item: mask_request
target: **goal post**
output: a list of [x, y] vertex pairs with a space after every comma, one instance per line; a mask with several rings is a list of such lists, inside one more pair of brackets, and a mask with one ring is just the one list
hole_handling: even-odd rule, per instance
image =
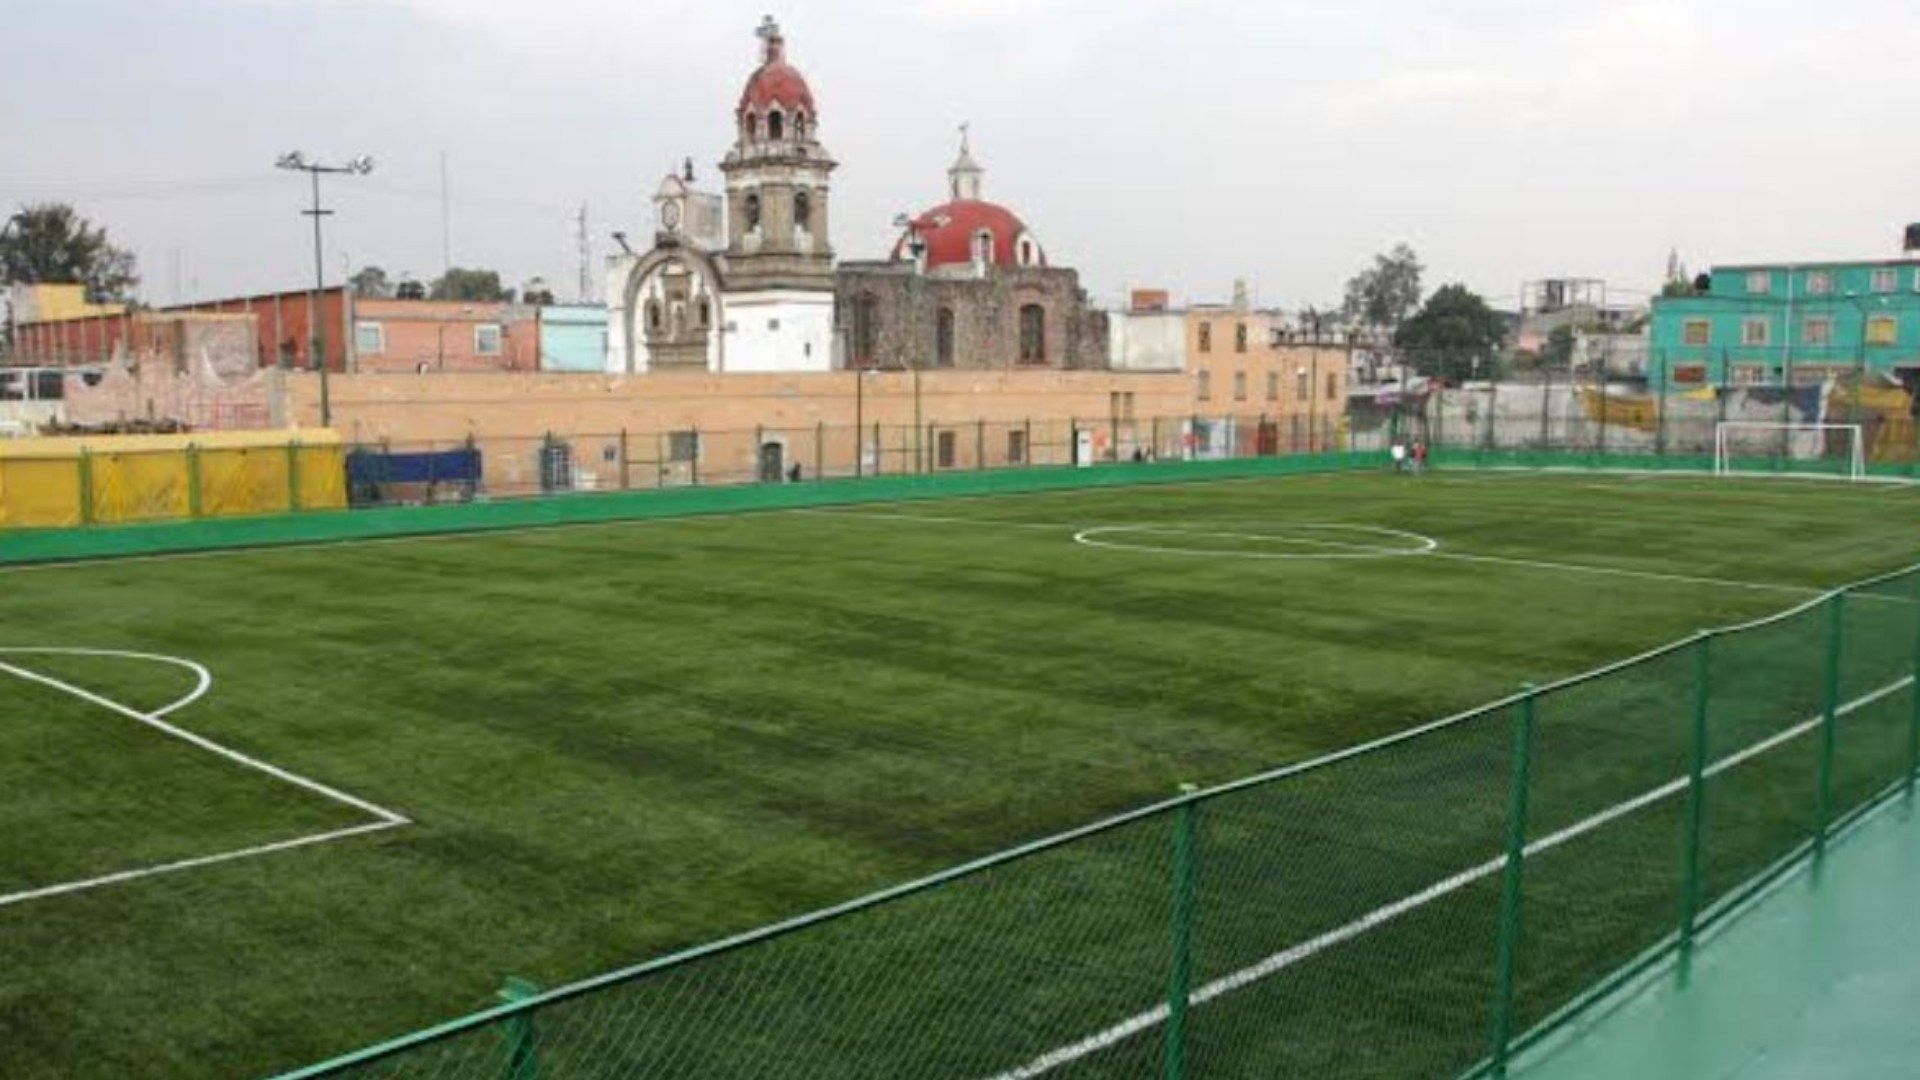
[[1773, 472], [1838, 476], [1857, 481], [1867, 476], [1863, 427], [1858, 424], [1769, 421], [1719, 421], [1715, 428], [1713, 470], [1715, 476]]

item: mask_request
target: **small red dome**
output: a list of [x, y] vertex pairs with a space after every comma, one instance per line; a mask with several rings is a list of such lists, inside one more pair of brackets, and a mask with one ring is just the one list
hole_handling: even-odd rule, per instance
[[[1017, 216], [1003, 206], [982, 200], [956, 200], [934, 208], [914, 219], [909, 233], [901, 237], [894, 250], [894, 258], [911, 258], [908, 244], [913, 232], [917, 232], [925, 246], [925, 260], [928, 267], [972, 263], [974, 238], [984, 230], [992, 236], [993, 264], [1005, 266], [1020, 265], [1016, 245], [1027, 229]], [[1031, 264], [1045, 265], [1044, 255], [1035, 242]]]
[[749, 111], [764, 112], [774, 104], [789, 112], [804, 111], [810, 118], [818, 115], [808, 85], [799, 71], [783, 60], [773, 59], [760, 66], [749, 78], [743, 91], [737, 111], [743, 113]]

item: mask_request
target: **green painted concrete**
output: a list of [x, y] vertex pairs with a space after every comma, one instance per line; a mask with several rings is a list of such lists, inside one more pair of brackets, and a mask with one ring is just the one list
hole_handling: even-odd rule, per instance
[[1511, 1074], [1528, 1080], [1591, 1080], [1614, 1077], [1737, 1080], [1910, 1077], [1920, 1074], [1920, 858], [1920, 809], [1896, 799], [1831, 846], [1825, 859], [1806, 866], [1702, 943], [1687, 966], [1672, 965], [1589, 1013], [1587, 1018], [1527, 1057]]

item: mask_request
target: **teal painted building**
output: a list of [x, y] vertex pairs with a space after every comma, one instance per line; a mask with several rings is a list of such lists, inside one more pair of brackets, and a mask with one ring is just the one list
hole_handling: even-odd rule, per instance
[[605, 372], [607, 368], [607, 309], [601, 305], [544, 305], [538, 309], [540, 370], [545, 371], [578, 372]]
[[1911, 388], [1920, 387], [1920, 257], [1881, 261], [1717, 266], [1711, 272], [1709, 290], [1699, 295], [1653, 301], [1648, 378], [1672, 385], [1808, 385], [1862, 369], [1896, 378]]

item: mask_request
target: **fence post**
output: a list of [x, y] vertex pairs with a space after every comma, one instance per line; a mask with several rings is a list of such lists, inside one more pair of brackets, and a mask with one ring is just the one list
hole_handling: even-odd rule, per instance
[[[537, 1043], [531, 1011], [521, 1011], [504, 1019], [502, 1025], [505, 1059], [504, 1080], [537, 1080], [539, 1073]], [[496, 996], [505, 1003], [520, 1002], [536, 996], [539, 990], [532, 982], [518, 977], [508, 977]]]
[[1023, 420], [1023, 451], [1021, 464], [1029, 466], [1033, 465], [1034, 451], [1032, 436], [1032, 422], [1030, 417]]
[[627, 428], [623, 426], [620, 430], [619, 436], [620, 469], [621, 489], [627, 491], [630, 487], [630, 469], [629, 436]]
[[691, 428], [692, 438], [692, 447], [690, 473], [691, 486], [699, 486], [699, 469], [702, 450], [700, 434], [697, 425]]
[[984, 420], [976, 418], [976, 470], [982, 470], [986, 469], [986, 460], [984, 436]]
[[1696, 637], [1694, 651], [1691, 748], [1688, 777], [1680, 943], [1683, 953], [1692, 947], [1701, 894], [1701, 843], [1703, 826], [1710, 687], [1710, 651], [1714, 633], [1705, 630]]
[[825, 428], [824, 421], [816, 421], [815, 461], [814, 480], [820, 480], [825, 478], [824, 467], [824, 434]]
[[1823, 705], [1818, 767], [1817, 818], [1814, 842], [1816, 852], [1823, 852], [1831, 820], [1832, 804], [1833, 763], [1835, 752], [1837, 714], [1839, 703], [1840, 664], [1843, 647], [1844, 589], [1832, 594], [1827, 603], [1828, 627], [1823, 686]]
[[663, 431], [656, 431], [656, 463], [657, 487], [662, 488], [666, 487], [666, 478], [669, 466], [667, 458], [668, 449], [667, 442], [667, 434]]
[[185, 451], [188, 479], [188, 508], [190, 517], [197, 518], [202, 517], [204, 505], [202, 490], [202, 465], [198, 444], [189, 444]]
[[1522, 885], [1528, 805], [1531, 747], [1538, 693], [1531, 683], [1527, 685], [1517, 708], [1513, 732], [1507, 836], [1498, 939], [1496, 997], [1493, 1010], [1492, 1076], [1505, 1077], [1512, 1032], [1516, 973], [1522, 917]]
[[297, 439], [287, 443], [287, 477], [289, 509], [296, 512], [302, 509], [299, 458], [300, 444]]
[[79, 491], [79, 509], [82, 524], [92, 524], [95, 520], [95, 510], [92, 479], [92, 464], [91, 453], [84, 445], [80, 450], [76, 460], [77, 476]]
[[1905, 794], [1910, 800], [1914, 792], [1915, 774], [1920, 771], [1920, 573], [1916, 573], [1913, 578], [1916, 586], [1915, 605], [1916, 615], [1912, 662], [1912, 682], [1909, 687], [1910, 709], [1911, 714], [1908, 735], [1908, 751]]
[[[1190, 797], [1175, 810], [1172, 915], [1172, 949], [1168, 994], [1168, 1020], [1165, 1047], [1165, 1080], [1183, 1080], [1185, 1073], [1185, 1022], [1190, 999], [1191, 951], [1195, 877], [1195, 818], [1198, 802]], [[1193, 784], [1181, 784], [1181, 791], [1190, 796], [1197, 790]]]

